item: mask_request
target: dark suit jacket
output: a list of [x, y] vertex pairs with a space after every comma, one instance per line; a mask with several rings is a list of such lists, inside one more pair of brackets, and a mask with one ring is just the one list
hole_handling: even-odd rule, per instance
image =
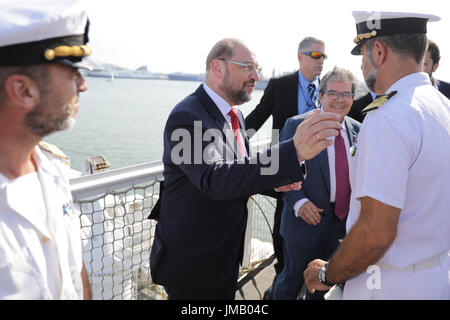
[[259, 103], [251, 113], [245, 118], [245, 125], [247, 129], [253, 129], [256, 131], [263, 125], [268, 118], [272, 115], [273, 119], [273, 129], [281, 130], [283, 127], [287, 119], [298, 114], [298, 86], [299, 76], [297, 72], [278, 78], [271, 78]]
[[435, 81], [437, 81], [438, 90], [449, 99], [450, 99], [450, 83], [440, 80], [435, 79]]
[[[306, 250], [310, 248], [318, 239], [324, 227], [334, 214], [330, 205], [330, 178], [327, 149], [325, 149], [317, 156], [310, 160], [306, 161], [307, 175], [306, 179], [303, 181], [301, 190], [284, 193], [283, 199], [285, 204], [282, 215], [281, 228], [281, 234], [284, 240], [294, 244], [299, 248]], [[304, 198], [309, 198], [318, 208], [325, 209], [321, 216], [321, 220], [319, 224], [315, 226], [307, 224], [301, 217], [296, 217], [293, 209], [296, 202]], [[293, 117], [287, 120], [286, 124], [281, 133], [280, 137], [280, 141], [284, 141], [293, 136], [297, 127], [305, 118], [310, 113], [305, 114]], [[349, 141], [351, 146], [354, 140], [354, 136], [359, 132], [360, 123], [348, 117], [345, 117], [345, 123]]]
[[373, 100], [372, 96], [370, 92], [367, 93], [367, 94], [354, 101], [350, 110], [348, 114], [348, 117], [350, 117], [361, 123], [364, 120], [365, 116], [361, 112], [364, 108], [370, 104]]
[[[226, 155], [231, 149], [230, 141], [235, 141], [232, 131], [218, 108], [204, 90], [202, 84], [195, 92], [176, 105], [170, 114], [164, 130], [164, 189], [161, 197], [160, 216], [157, 225], [150, 259], [152, 278], [155, 283], [174, 288], [218, 288], [237, 280], [239, 263], [242, 258], [243, 244], [247, 218], [247, 202], [250, 195], [303, 179], [303, 171], [300, 166], [292, 139], [269, 149], [268, 154], [279, 152], [279, 171], [274, 175], [260, 175], [261, 168], [271, 166], [262, 164], [258, 161], [260, 154], [245, 160], [245, 165], [234, 159], [226, 161]], [[182, 163], [177, 165], [172, 153], [180, 154], [179, 141], [172, 141], [172, 135], [180, 136], [187, 132], [193, 139], [187, 138], [188, 147], [192, 149], [191, 160], [201, 161], [197, 164]], [[215, 130], [216, 137], [213, 143], [201, 140], [203, 134], [209, 129]], [[198, 147], [206, 159], [194, 159], [194, 149]], [[195, 121], [202, 121], [201, 131], [193, 125]], [[245, 130], [242, 114], [239, 114], [241, 128]], [[224, 129], [228, 129], [228, 140]], [[187, 154], [185, 149], [183, 155]]]

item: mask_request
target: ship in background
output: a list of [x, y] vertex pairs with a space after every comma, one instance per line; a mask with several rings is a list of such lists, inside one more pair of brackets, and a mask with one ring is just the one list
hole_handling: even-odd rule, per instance
[[112, 82], [115, 79], [155, 79], [168, 80], [168, 75], [161, 73], [153, 73], [147, 70], [147, 66], [142, 66], [134, 70], [106, 63], [94, 63], [91, 61], [89, 62], [94, 66], [94, 70], [90, 71], [83, 71], [83, 76], [92, 77], [105, 78]]
[[[91, 71], [82, 70], [83, 76], [88, 77], [105, 78], [107, 82], [112, 82], [116, 79], [149, 79], [166, 80], [189, 81], [205, 82], [205, 73], [195, 74], [191, 73], [177, 72], [168, 74], [162, 73], [154, 73], [149, 71], [147, 66], [142, 66], [134, 70], [107, 63], [96, 63], [90, 59], [89, 62], [95, 69]], [[258, 81], [255, 87], [256, 90], [264, 90], [269, 80], [261, 77], [260, 81]]]
[[[204, 73], [200, 74], [184, 73], [180, 72], [176, 72], [167, 75], [169, 79], [169, 80], [188, 81], [193, 81], [204, 82], [205, 78], [205, 74]], [[255, 90], [263, 90], [266, 88], [268, 81], [269, 80], [262, 77], [261, 77], [259, 81], [256, 83]]]
[[[82, 70], [83, 76], [88, 77], [106, 78], [106, 81], [112, 82], [116, 79], [149, 79], [166, 80], [189, 81], [205, 82], [205, 73], [196, 74], [192, 73], [177, 72], [168, 74], [162, 73], [156, 73], [150, 72], [146, 66], [142, 66], [134, 70], [107, 63], [96, 63], [89, 59], [89, 63], [94, 66], [94, 70], [90, 71]], [[365, 82], [359, 80], [356, 91], [355, 100], [364, 95], [368, 92]], [[262, 74], [259, 81], [256, 83], [255, 90], [265, 90], [270, 79], [263, 74]], [[276, 77], [275, 70], [273, 68], [271, 78]], [[285, 72], [277, 76], [281, 76], [291, 73], [289, 72]]]

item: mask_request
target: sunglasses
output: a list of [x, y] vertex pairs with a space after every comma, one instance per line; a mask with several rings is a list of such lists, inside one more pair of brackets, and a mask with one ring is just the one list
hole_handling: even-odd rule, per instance
[[327, 54], [326, 54], [320, 52], [314, 51], [312, 52], [301, 52], [302, 54], [307, 55], [316, 60], [317, 60], [323, 57], [325, 61], [326, 58], [327, 60]]

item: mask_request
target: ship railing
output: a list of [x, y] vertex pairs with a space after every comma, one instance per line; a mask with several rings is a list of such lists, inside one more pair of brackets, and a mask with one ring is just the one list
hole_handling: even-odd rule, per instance
[[[155, 230], [156, 221], [147, 219], [159, 196], [159, 182], [163, 180], [163, 165], [161, 161], [156, 161], [74, 178], [70, 182], [74, 205], [80, 211], [81, 235], [83, 250], [83, 259], [89, 276], [94, 300], [166, 299], [167, 296], [163, 288], [153, 283], [150, 274], [149, 258]], [[238, 288], [248, 281], [263, 268], [271, 263], [274, 258], [272, 240], [273, 215], [275, 210], [275, 199], [261, 195], [253, 195], [248, 203], [249, 211], [244, 250], [244, 257], [239, 277]], [[250, 142], [252, 151], [265, 150], [270, 144], [270, 138]]]

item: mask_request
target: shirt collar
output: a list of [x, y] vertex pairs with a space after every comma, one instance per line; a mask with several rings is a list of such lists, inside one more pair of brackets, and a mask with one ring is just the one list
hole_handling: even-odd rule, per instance
[[[307, 89], [307, 88], [310, 83], [304, 76], [301, 72], [302, 71], [298, 70], [299, 80], [299, 84], [303, 89]], [[315, 77], [311, 83], [312, 83], [316, 86], [316, 90], [318, 89], [319, 81], [319, 77]]]
[[39, 146], [36, 146], [33, 151], [33, 156], [36, 162], [38, 169], [38, 171], [42, 170], [42, 171], [54, 176], [59, 176], [59, 172], [57, 171], [55, 167], [52, 163], [50, 159], [48, 159], [40, 149]]
[[428, 75], [424, 72], [419, 72], [411, 74], [410, 74], [400, 79], [391, 86], [386, 92], [387, 93], [394, 91], [399, 91], [402, 89], [410, 87], [414, 87], [422, 85], [431, 85], [431, 82]]
[[223, 98], [215, 92], [205, 83], [203, 85], [204, 90], [213, 101], [219, 109], [220, 111], [223, 115], [226, 120], [227, 116], [229, 112], [230, 112], [232, 108], [228, 102]]
[[[435, 78], [433, 83], [432, 81], [433, 88], [434, 87], [437, 89], [439, 89], [438, 84], [438, 80], [436, 79]], [[431, 83], [431, 80], [430, 81]]]
[[[35, 146], [32, 153], [32, 156], [36, 163], [38, 169], [36, 170], [41, 170], [55, 176], [58, 176], [58, 172], [57, 172], [49, 159], [45, 157], [41, 150], [40, 150], [39, 146]], [[10, 180], [4, 176], [5, 175], [0, 174], [0, 188], [2, 188], [7, 184], [14, 179]]]

